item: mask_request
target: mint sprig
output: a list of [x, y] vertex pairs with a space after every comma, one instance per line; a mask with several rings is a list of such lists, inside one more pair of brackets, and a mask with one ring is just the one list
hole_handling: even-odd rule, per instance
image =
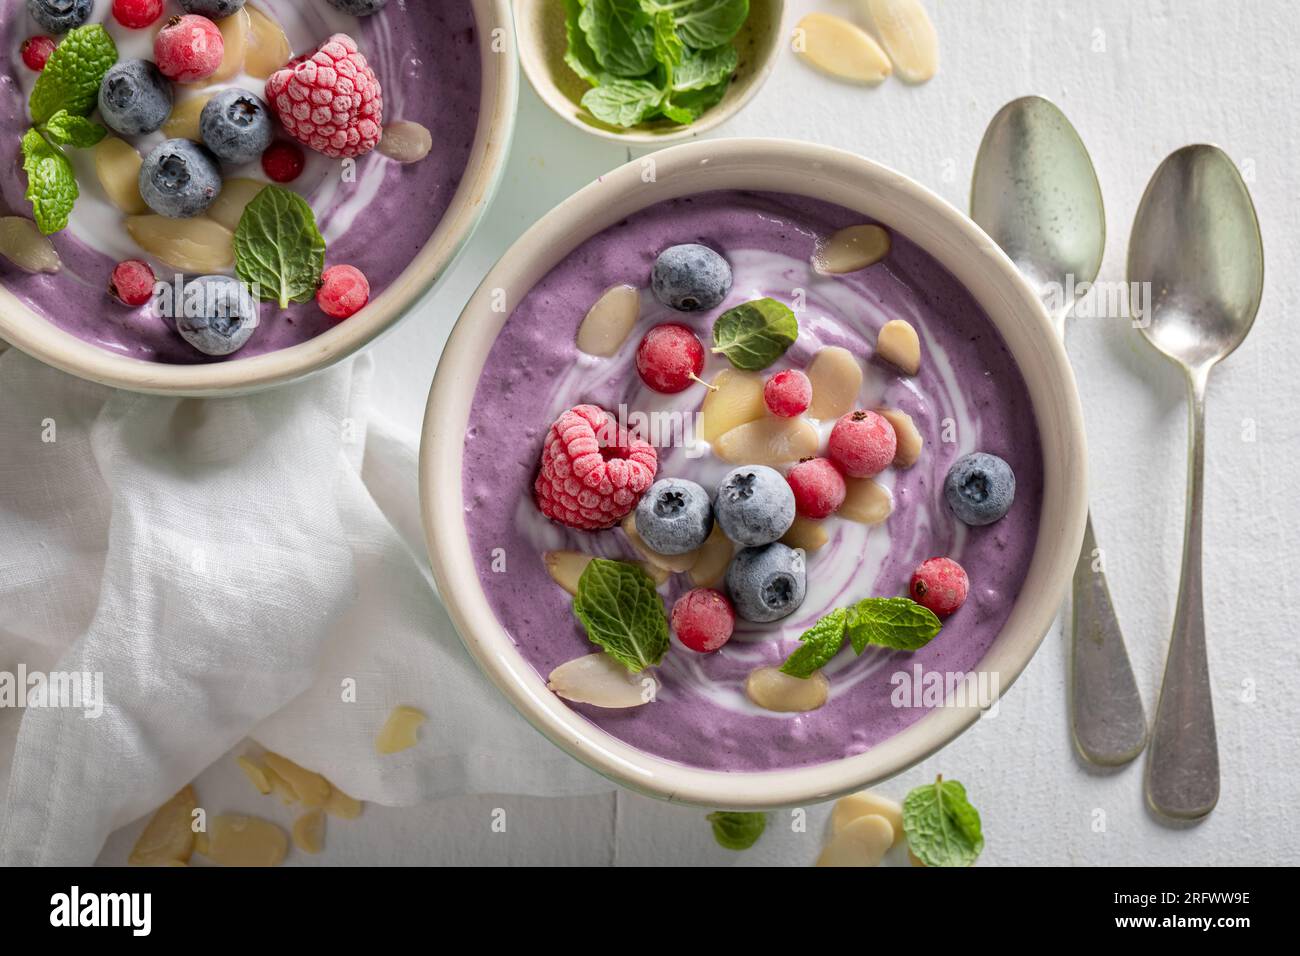
[[753, 846], [761, 836], [765, 829], [767, 821], [767, 814], [759, 812], [744, 812], [716, 811], [706, 816], [712, 827], [714, 839], [723, 848], [735, 851], [743, 851]]
[[712, 352], [725, 355], [737, 369], [752, 371], [760, 371], [769, 367], [781, 357], [798, 337], [798, 322], [792, 310], [784, 304], [772, 298], [763, 298], [736, 306], [720, 315], [715, 322], [712, 330], [713, 344]]
[[805, 680], [830, 661], [842, 647], [846, 633], [848, 610], [839, 607], [821, 618], [800, 637], [801, 646], [792, 653], [780, 668], [782, 672]]
[[914, 788], [903, 801], [903, 827], [911, 852], [928, 867], [952, 867], [969, 866], [974, 863], [984, 846], [980, 815], [967, 798], [965, 789], [958, 781], [945, 781], [940, 774], [933, 783]]
[[99, 89], [104, 76], [117, 61], [118, 51], [112, 38], [100, 23], [80, 26], [69, 32], [54, 50], [34, 86], [29, 103], [33, 123], [38, 126], [45, 123], [59, 111], [64, 110], [73, 115], [88, 116], [97, 105]]
[[942, 624], [932, 612], [906, 597], [896, 598], [865, 598], [845, 608], [837, 608], [821, 618], [800, 637], [801, 645], [789, 656], [780, 669], [783, 673], [806, 680], [824, 666], [838, 653], [847, 637], [858, 655], [871, 645], [912, 652], [924, 646], [941, 630]]
[[86, 149], [97, 145], [107, 134], [107, 128], [83, 116], [74, 115], [65, 110], [59, 110], [45, 123], [41, 131], [52, 144], [58, 146], [70, 146], [80, 149]]
[[629, 563], [596, 558], [589, 562], [579, 578], [573, 609], [591, 641], [634, 673], [659, 663], [669, 648], [668, 625], [663, 603], [650, 576], [642, 569]]
[[324, 269], [326, 243], [317, 226], [315, 215], [309, 204], [298, 194], [278, 186], [268, 184], [246, 207], [235, 232], [234, 243], [237, 277], [249, 287], [259, 289], [262, 300], [277, 302], [282, 310], [292, 302], [306, 302], [316, 295]]
[[65, 228], [79, 192], [73, 167], [63, 152], [51, 144], [33, 127], [27, 131], [22, 140], [23, 167], [28, 179], [26, 198], [32, 205], [34, 221], [41, 232], [48, 236]]

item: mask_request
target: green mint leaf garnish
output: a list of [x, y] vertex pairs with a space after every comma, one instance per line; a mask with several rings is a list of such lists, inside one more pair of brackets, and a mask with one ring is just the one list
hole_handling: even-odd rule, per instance
[[915, 788], [906, 797], [903, 804], [903, 825], [910, 849], [927, 867], [950, 867], [971, 866], [985, 846], [979, 813], [968, 801], [964, 787], [956, 781], [944, 781], [940, 775], [934, 783]]
[[759, 812], [739, 812], [717, 811], [709, 814], [707, 818], [711, 825], [714, 837], [717, 843], [724, 848], [736, 851], [743, 851], [753, 846], [761, 836], [765, 829], [767, 821], [767, 814]]
[[677, 30], [687, 45], [699, 49], [708, 49], [730, 42], [739, 31], [749, 14], [749, 0], [641, 0], [642, 6], [652, 13], [664, 10], [671, 11], [676, 22]]
[[706, 50], [690, 50], [676, 67], [673, 74], [672, 87], [673, 91], [689, 91], [714, 86], [727, 80], [736, 70], [738, 63], [738, 53], [732, 45], [724, 45]]
[[593, 52], [604, 71], [615, 77], [636, 78], [650, 72], [656, 64], [654, 31], [651, 25], [651, 16], [643, 9], [639, 0], [586, 0], [579, 18], [579, 23]]
[[648, 118], [659, 107], [663, 94], [657, 86], [646, 81], [606, 78], [602, 84], [587, 91], [580, 102], [597, 120], [612, 125], [626, 127], [634, 126]]
[[49, 235], [64, 229], [79, 193], [74, 171], [67, 157], [58, 149], [53, 146], [35, 129], [29, 129], [20, 143], [24, 159], [23, 166], [28, 178], [27, 199], [32, 205], [34, 219], [42, 234]]
[[790, 655], [780, 669], [783, 673], [802, 679], [808, 678], [832, 659], [841, 648], [846, 634], [848, 611], [839, 607], [821, 618], [800, 636], [801, 646]]
[[596, 558], [590, 561], [579, 578], [573, 609], [591, 641], [634, 673], [659, 663], [669, 647], [668, 623], [663, 603], [650, 576], [642, 569], [629, 563]]
[[593, 86], [599, 85], [601, 71], [600, 64], [587, 40], [579, 22], [583, 7], [580, 0], [564, 0], [566, 13], [566, 34], [567, 44], [564, 58], [567, 65], [580, 77]]
[[259, 287], [263, 301], [276, 301], [283, 310], [292, 302], [307, 302], [317, 293], [324, 267], [325, 242], [317, 226], [314, 213], [306, 201], [295, 192], [270, 184], [255, 196], [246, 208], [237, 227], [234, 240], [237, 277], [249, 287]]
[[759, 371], [767, 368], [782, 356], [798, 336], [798, 324], [794, 314], [789, 307], [771, 298], [762, 298], [732, 308], [718, 317], [713, 326], [713, 352], [724, 354], [737, 369]]
[[860, 654], [869, 644], [905, 651], [914, 651], [924, 646], [941, 631], [942, 624], [933, 612], [907, 597], [866, 598], [848, 608], [848, 634], [856, 653]]
[[37, 80], [31, 94], [29, 106], [33, 122], [38, 125], [47, 123], [60, 109], [77, 116], [88, 116], [95, 108], [102, 79], [118, 58], [118, 51], [111, 37], [100, 24], [89, 24], [70, 31], [55, 49]]
[[57, 146], [67, 145], [76, 148], [85, 149], [97, 145], [107, 134], [106, 128], [83, 116], [72, 115], [65, 110], [59, 110], [43, 125], [42, 132], [51, 143]]

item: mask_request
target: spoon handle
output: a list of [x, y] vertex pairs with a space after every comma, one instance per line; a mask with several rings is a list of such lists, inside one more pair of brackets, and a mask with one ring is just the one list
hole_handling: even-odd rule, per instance
[[1149, 805], [1162, 815], [1181, 820], [1197, 820], [1211, 813], [1219, 796], [1219, 765], [1205, 637], [1202, 583], [1202, 530], [1205, 427], [1204, 410], [1208, 368], [1190, 372], [1191, 407], [1189, 449], [1190, 462], [1183, 561], [1177, 607], [1146, 769], [1146, 791]]
[[1146, 744], [1147, 726], [1144, 708], [1112, 602], [1089, 514], [1073, 581], [1071, 648], [1071, 711], [1073, 740], [1082, 758], [1102, 767], [1119, 767], [1133, 760]]

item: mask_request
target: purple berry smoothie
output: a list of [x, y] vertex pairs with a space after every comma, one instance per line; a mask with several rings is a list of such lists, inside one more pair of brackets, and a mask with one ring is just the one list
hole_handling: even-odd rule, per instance
[[[256, 5], [283, 24], [296, 53], [315, 48], [336, 31], [349, 32], [376, 72], [384, 92], [385, 122], [416, 121], [433, 131], [434, 149], [422, 162], [404, 166], [375, 152], [358, 159], [354, 175], [344, 175], [339, 163], [308, 151], [307, 171], [289, 186], [310, 201], [327, 242], [327, 264], [353, 264], [369, 278], [373, 298], [391, 285], [429, 239], [450, 204], [466, 168], [478, 122], [481, 82], [478, 37], [469, 0], [430, 3], [391, 3], [376, 15], [359, 19], [343, 15], [325, 0], [257, 0]], [[188, 345], [150, 306], [130, 310], [107, 295], [110, 273], [120, 259], [147, 258], [126, 234], [122, 216], [107, 200], [94, 172], [93, 151], [70, 150], [81, 192], [69, 228], [51, 237], [65, 267], [56, 275], [27, 275], [0, 257], [0, 281], [30, 307], [70, 333], [116, 353], [150, 361], [180, 364], [239, 360], [305, 342], [337, 324], [312, 302], [296, 303], [281, 312], [273, 302], [262, 304], [260, 324], [245, 348], [224, 359], [205, 356]], [[26, 95], [34, 77], [21, 60], [20, 47], [26, 37], [39, 31], [19, 1], [0, 8], [0, 50], [7, 51], [0, 72], [0, 152], [19, 157], [19, 143], [30, 124]], [[103, 23], [118, 43], [120, 56], [151, 58], [152, 30], [128, 31], [111, 19], [111, 0], [97, 0], [89, 23]], [[19, 161], [2, 179], [0, 197], [9, 214], [31, 217], [31, 207], [24, 197], [27, 182]], [[222, 173], [266, 181], [258, 163]], [[242, 76], [231, 82], [263, 95], [264, 81]], [[143, 152], [165, 137], [153, 134], [134, 143]], [[171, 282], [171, 270], [154, 261], [157, 272]], [[164, 16], [180, 10], [169, 2]]]
[[[685, 322], [706, 342], [717, 314], [763, 294], [795, 306], [801, 330], [797, 342], [771, 370], [805, 367], [820, 348], [835, 345], [849, 349], [866, 369], [860, 404], [900, 408], [912, 417], [926, 442], [919, 461], [909, 469], [889, 469], [877, 479], [893, 489], [894, 511], [884, 524], [869, 527], [835, 517], [826, 520], [830, 542], [808, 555], [808, 595], [791, 617], [767, 626], [738, 621], [735, 637], [715, 654], [695, 654], [674, 640], [658, 671], [662, 686], [653, 703], [621, 710], [571, 704], [599, 728], [644, 751], [691, 766], [726, 771], [758, 771], [812, 765], [863, 752], [920, 719], [933, 704], [896, 706], [897, 675], [970, 673], [977, 666], [1009, 615], [1032, 555], [1040, 518], [1043, 472], [1039, 440], [1024, 382], [996, 329], [964, 288], [926, 253], [896, 232], [887, 259], [862, 271], [836, 277], [819, 276], [808, 266], [819, 239], [864, 218], [840, 207], [789, 195], [716, 192], [665, 202], [641, 211], [580, 245], [532, 290], [512, 313], [491, 351], [476, 390], [465, 440], [463, 496], [470, 543], [488, 601], [524, 656], [544, 679], [557, 665], [595, 650], [571, 612], [571, 598], [547, 574], [541, 552], [565, 548], [612, 558], [635, 556], [620, 529], [582, 533], [545, 520], [533, 505], [531, 489], [545, 432], [561, 410], [586, 401], [613, 410], [698, 409], [705, 392], [701, 385], [674, 396], [655, 395], [640, 382], [633, 363], [636, 345], [648, 329], [664, 321]], [[745, 679], [756, 667], [781, 664], [813, 621], [832, 609], [865, 597], [906, 595], [911, 572], [925, 559], [943, 554], [961, 562], [971, 575], [970, 597], [926, 647], [912, 654], [869, 647], [859, 658], [847, 647], [824, 669], [832, 694], [821, 710], [780, 715], [759, 709], [744, 694]], [[662, 248], [699, 241], [720, 251], [734, 268], [733, 289], [718, 310], [683, 315], [660, 306], [646, 289], [651, 266]], [[954, 518], [941, 497], [944, 476], [954, 459], [976, 449], [1002, 456], [1017, 474], [1017, 497], [1009, 514], [991, 526], [969, 529]], [[604, 359], [583, 355], [575, 347], [576, 331], [587, 310], [607, 288], [620, 282], [643, 288], [641, 318], [618, 354]], [[909, 320], [922, 336], [922, 370], [910, 379], [870, 358], [878, 329], [893, 317]], [[710, 490], [731, 466], [683, 447], [660, 447], [659, 475], [692, 478]], [[660, 589], [667, 609], [691, 584], [676, 574]], [[727, 362], [712, 355], [703, 377], [709, 381]], [[494, 570], [494, 557], [504, 553], [505, 572]]]

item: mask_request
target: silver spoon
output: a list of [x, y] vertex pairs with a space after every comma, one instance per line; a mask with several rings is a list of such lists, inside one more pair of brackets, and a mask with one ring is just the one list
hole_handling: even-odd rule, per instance
[[[1219, 768], [1202, 605], [1202, 532], [1206, 386], [1211, 369], [1240, 345], [1253, 324], [1263, 291], [1263, 249], [1258, 220], [1247, 188], [1230, 157], [1211, 145], [1190, 145], [1173, 152], [1156, 170], [1139, 205], [1130, 237], [1127, 272], [1134, 303], [1133, 312], [1144, 335], [1160, 351], [1183, 367], [1190, 387], [1189, 477], [1185, 521], [1185, 542], [1177, 607], [1146, 771], [1146, 800], [1156, 812], [1178, 820], [1196, 820], [1212, 812], [1219, 796]], [[1142, 285], [1150, 289], [1149, 308], [1140, 311]]]
[[[1064, 335], [1065, 318], [1099, 272], [1105, 246], [1105, 222], [1100, 188], [1091, 159], [1077, 132], [1059, 108], [1043, 97], [1029, 96], [1007, 103], [991, 121], [980, 147], [974, 172], [971, 202], [972, 218], [998, 243], [1039, 292], [1058, 334]], [[1085, 759], [1100, 766], [1120, 766], [1134, 759], [1143, 749], [1147, 731], [1144, 709], [1114, 610], [1089, 515], [1073, 582], [1071, 656], [1071, 729], [1076, 748]]]

